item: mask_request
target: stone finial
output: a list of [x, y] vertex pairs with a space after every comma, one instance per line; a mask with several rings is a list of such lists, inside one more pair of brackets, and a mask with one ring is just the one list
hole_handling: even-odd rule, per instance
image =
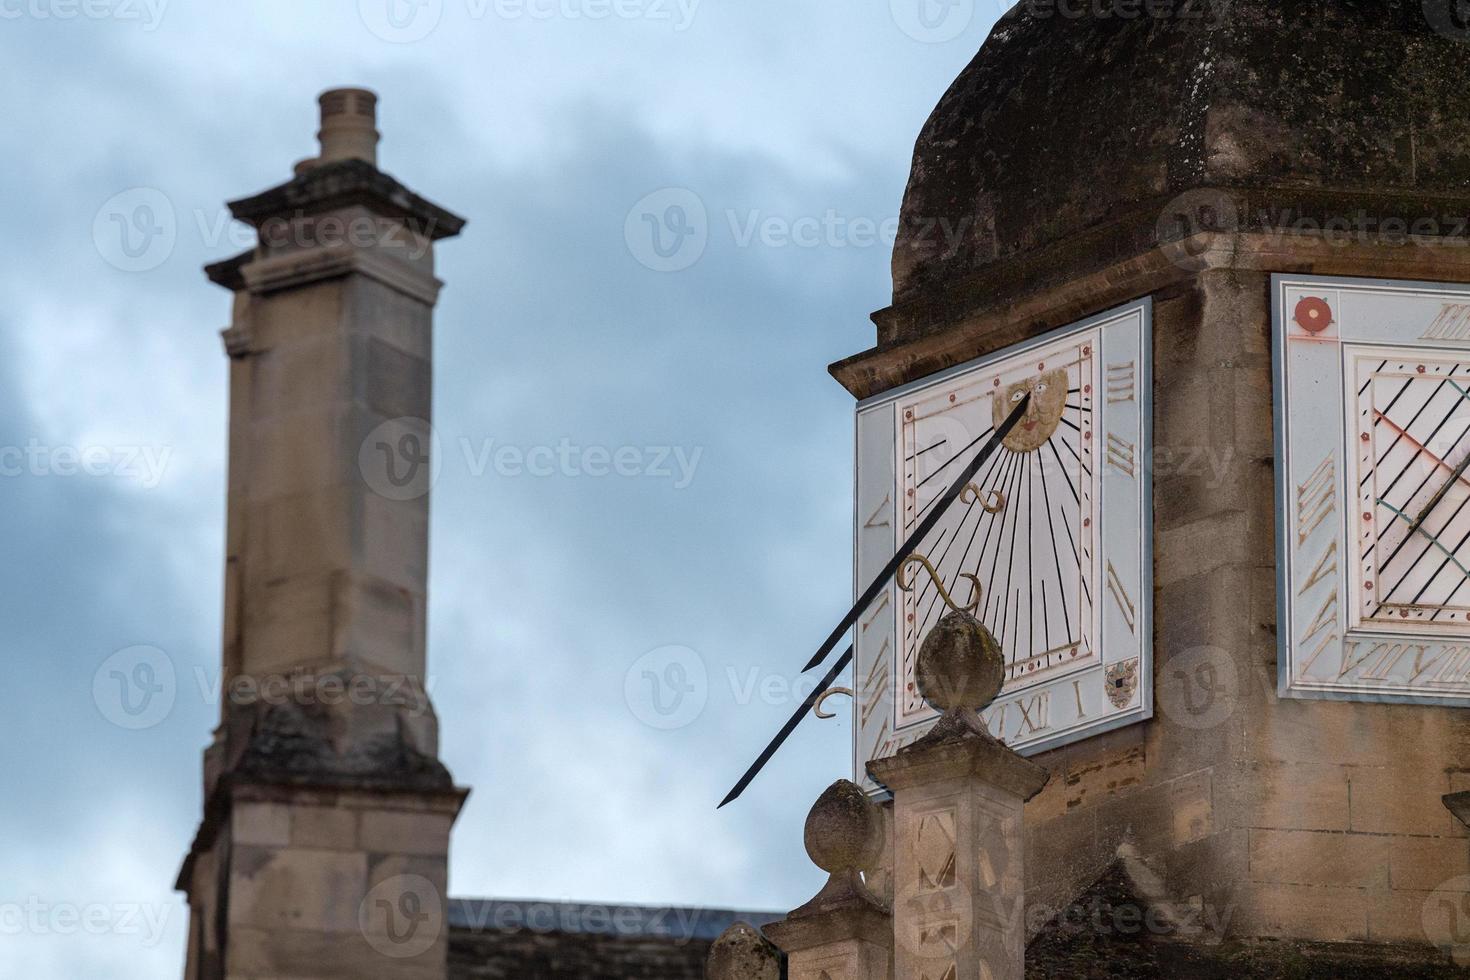
[[735, 922], [711, 946], [705, 965], [704, 980], [778, 980], [781, 976], [781, 955], [776, 946], [764, 938], [758, 930], [745, 922]]
[[916, 681], [921, 695], [940, 711], [979, 710], [989, 706], [1001, 690], [1005, 677], [1005, 662], [998, 641], [980, 621], [967, 612], [955, 611], [943, 616], [922, 642], [916, 665]]
[[376, 110], [377, 96], [369, 90], [358, 88], [339, 88], [325, 91], [319, 97], [321, 125], [318, 134], [321, 152], [317, 162], [324, 163], [357, 158], [375, 166], [377, 162], [376, 152], [379, 136], [376, 126]]
[[814, 804], [805, 822], [804, 841], [808, 855], [818, 867], [829, 873], [829, 881], [810, 902], [791, 913], [792, 917], [811, 915], [855, 903], [881, 907], [882, 903], [868, 889], [861, 876], [861, 869], [872, 865], [881, 853], [883, 845], [883, 822], [876, 806], [856, 784], [848, 780], [838, 780], [826, 789]]
[[889, 977], [893, 938], [892, 921], [887, 906], [868, 889], [860, 869], [874, 864], [883, 852], [886, 830], [881, 811], [854, 782], [840, 779], [823, 792], [811, 809], [805, 827], [805, 846], [813, 861], [830, 875], [827, 882], [813, 899], [790, 913], [784, 920], [767, 925], [764, 932], [786, 955], [789, 976], [805, 978], [826, 975], [855, 980], [882, 980]]
[[804, 845], [814, 864], [832, 875], [871, 866], [882, 849], [882, 820], [875, 806], [858, 786], [849, 780], [838, 780], [822, 793], [809, 812], [804, 829]]

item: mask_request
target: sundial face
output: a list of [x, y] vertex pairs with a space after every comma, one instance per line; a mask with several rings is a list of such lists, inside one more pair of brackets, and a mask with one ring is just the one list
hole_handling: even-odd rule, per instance
[[1358, 394], [1354, 441], [1359, 508], [1353, 515], [1356, 562], [1355, 615], [1359, 627], [1395, 630], [1407, 627], [1470, 637], [1470, 553], [1460, 554], [1470, 537], [1470, 437], [1470, 357], [1423, 350], [1387, 348], [1352, 352], [1350, 369]]
[[1281, 692], [1289, 696], [1470, 703], [1470, 290], [1460, 287], [1277, 277], [1275, 292], [1277, 486], [1280, 521], [1278, 574]]
[[1063, 743], [1149, 715], [1151, 695], [1141, 661], [1148, 647], [1147, 420], [1149, 307], [1140, 303], [864, 402], [858, 411], [857, 577], [861, 588], [925, 518], [983, 443], [1029, 394], [1025, 414], [917, 548], [939, 575], [916, 574], [904, 589], [894, 582], [859, 618], [856, 648], [857, 772], [869, 759], [890, 755], [928, 730], [937, 714], [919, 695], [913, 672], [920, 643], [948, 608], [940, 584], [959, 605], [970, 605], [999, 640], [1006, 662], [1006, 686], [986, 716], [992, 732], [1024, 752]]

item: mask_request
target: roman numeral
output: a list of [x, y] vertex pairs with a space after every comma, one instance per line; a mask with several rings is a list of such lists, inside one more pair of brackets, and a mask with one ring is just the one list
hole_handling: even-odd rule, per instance
[[863, 685], [862, 693], [861, 724], [866, 725], [876, 707], [887, 700], [892, 673], [888, 642], [886, 639]]
[[890, 602], [891, 591], [886, 591], [881, 594], [881, 597], [877, 604], [868, 614], [862, 623], [860, 627], [863, 632], [867, 631], [877, 619], [880, 614], [887, 608]]
[[891, 509], [891, 494], [886, 496], [882, 502], [863, 524], [863, 529], [870, 529], [882, 527], [891, 527], [889, 516]]
[[1326, 598], [1313, 620], [1301, 637], [1301, 641], [1304, 645], [1315, 635], [1325, 629], [1337, 626], [1337, 611], [1338, 595], [1335, 587]]
[[1131, 633], [1135, 633], [1136, 615], [1136, 608], [1117, 573], [1110, 559], [1107, 563], [1107, 586], [1109, 591], [1113, 596]]
[[1361, 672], [1360, 679], [1369, 680], [1386, 681], [1396, 665], [1413, 650], [1419, 650], [1418, 656], [1422, 657], [1424, 648], [1422, 645], [1397, 643], [1379, 643], [1374, 645], [1372, 653], [1376, 659]]
[[889, 750], [892, 740], [889, 734], [889, 722], [885, 719], [875, 740], [872, 758], [883, 758], [890, 754]]
[[1110, 432], [1107, 437], [1107, 463], [1122, 472], [1131, 477], [1135, 476], [1135, 446]]
[[1106, 389], [1107, 403], [1132, 402], [1136, 400], [1136, 366], [1134, 360], [1119, 364], [1109, 364], [1107, 368]]
[[1042, 691], [1028, 699], [1019, 699], [1015, 702], [1021, 714], [1014, 736], [1022, 735], [1024, 728], [1026, 735], [1048, 729], [1049, 691]]
[[1445, 686], [1463, 685], [1470, 677], [1470, 648], [1462, 647], [1452, 647], [1447, 650], [1446, 662], [1433, 679], [1433, 684]]
[[1298, 544], [1302, 544], [1335, 510], [1335, 460], [1330, 454], [1297, 488], [1297, 510]]
[[1421, 337], [1421, 339], [1431, 341], [1442, 341], [1446, 340], [1459, 341], [1470, 340], [1470, 305], [1464, 304], [1446, 303], [1438, 316]]
[[1336, 538], [1334, 539], [1318, 562], [1310, 576], [1299, 592], [1299, 596], [1303, 596], [1317, 584], [1338, 571], [1336, 558], [1338, 545]]

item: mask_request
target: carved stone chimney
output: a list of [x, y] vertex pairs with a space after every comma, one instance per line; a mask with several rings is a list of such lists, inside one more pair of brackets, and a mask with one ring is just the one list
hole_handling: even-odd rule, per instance
[[285, 184], [229, 204], [233, 217], [258, 229], [256, 247], [205, 272], [234, 295], [232, 324], [222, 333], [230, 364], [229, 463], [221, 719], [204, 761], [204, 819], [177, 881], [192, 909], [186, 980], [287, 977], [442, 978], [445, 974], [448, 833], [465, 797], [438, 759], [437, 720], [426, 693], [425, 631], [433, 309], [441, 283], [433, 275], [433, 243], [459, 233], [464, 220], [419, 197], [376, 167], [375, 94], [342, 88], [321, 95], [321, 152]]

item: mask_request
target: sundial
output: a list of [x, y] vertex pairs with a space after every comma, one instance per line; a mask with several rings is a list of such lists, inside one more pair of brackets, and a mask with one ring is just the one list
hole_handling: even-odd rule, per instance
[[[1030, 418], [1033, 392], [1018, 389], [1015, 398], [1006, 404], [1007, 415], [997, 412], [994, 425], [967, 442], [950, 456], [948, 462], [960, 466], [958, 474], [945, 492], [932, 499], [914, 529], [877, 574], [803, 668], [806, 673], [821, 665], [862, 615], [895, 578], [906, 591], [912, 583], [904, 572], [914, 564], [924, 568], [931, 574], [931, 583], [952, 608], [959, 609], [927, 558], [916, 554], [914, 550], [940, 521], [952, 504], [962, 496], [983, 507], [999, 507], [996, 498], [970, 482], [1019, 426], [1025, 431]], [[849, 645], [791, 717], [721, 802], [718, 809], [737, 799], [804, 718], [829, 690], [854, 657], [854, 645]], [[981, 586], [978, 579], [971, 577], [978, 601]]]

